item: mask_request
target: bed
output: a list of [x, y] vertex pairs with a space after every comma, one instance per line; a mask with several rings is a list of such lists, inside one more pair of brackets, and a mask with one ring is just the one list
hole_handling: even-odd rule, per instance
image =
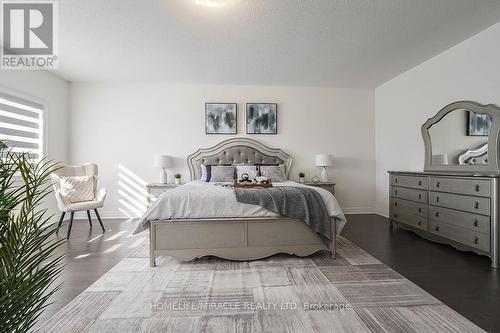
[[[149, 228], [150, 246], [150, 265], [155, 267], [155, 259], [160, 256], [172, 256], [182, 261], [186, 261], [205, 256], [215, 256], [232, 260], [251, 260], [263, 258], [279, 253], [285, 253], [301, 256], [307, 256], [318, 251], [328, 251], [335, 257], [335, 236], [345, 224], [345, 218], [333, 195], [321, 188], [317, 188], [329, 209], [331, 237], [329, 244], [300, 220], [279, 216], [258, 206], [237, 203], [232, 201], [231, 189], [223, 184], [209, 184], [200, 182], [202, 164], [252, 165], [256, 163], [269, 164], [281, 164], [288, 178], [292, 161], [292, 157], [280, 149], [271, 148], [257, 141], [246, 138], [231, 138], [212, 147], [199, 149], [188, 157], [187, 161], [192, 182], [164, 193], [151, 206], [142, 218], [142, 223]], [[306, 186], [293, 182], [287, 182], [276, 186]], [[209, 205], [212, 198], [220, 205]], [[193, 205], [200, 206], [196, 209], [190, 209]], [[227, 207], [232, 207], [230, 212]]]

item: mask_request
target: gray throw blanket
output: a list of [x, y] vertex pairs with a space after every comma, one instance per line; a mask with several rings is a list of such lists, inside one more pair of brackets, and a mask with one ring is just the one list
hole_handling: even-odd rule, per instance
[[237, 202], [258, 205], [279, 215], [302, 220], [313, 230], [322, 236], [323, 240], [327, 243], [331, 238], [331, 224], [327, 209], [320, 194], [313, 189], [303, 187], [283, 186], [268, 188], [259, 188], [259, 187], [247, 189], [234, 187]]

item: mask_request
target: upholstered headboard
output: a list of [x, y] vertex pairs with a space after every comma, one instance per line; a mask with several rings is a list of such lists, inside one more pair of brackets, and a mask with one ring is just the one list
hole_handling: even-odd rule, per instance
[[285, 173], [288, 178], [292, 160], [291, 156], [286, 153], [281, 149], [271, 148], [255, 140], [247, 138], [232, 138], [221, 142], [213, 147], [205, 148], [201, 148], [192, 154], [188, 156], [187, 160], [190, 173], [191, 180], [195, 180], [201, 178], [201, 164], [213, 164], [252, 165], [260, 163], [267, 164], [283, 164], [285, 168]]
[[474, 165], [487, 165], [488, 163], [488, 144], [484, 144], [484, 145], [476, 149], [469, 149], [459, 156], [459, 164], [462, 165], [467, 165], [465, 164]]

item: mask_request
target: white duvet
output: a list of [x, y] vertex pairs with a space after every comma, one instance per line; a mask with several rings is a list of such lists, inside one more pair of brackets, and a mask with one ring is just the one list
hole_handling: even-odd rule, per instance
[[[224, 183], [214, 183], [194, 181], [165, 192], [151, 205], [139, 221], [142, 226], [137, 231], [148, 228], [147, 223], [152, 220], [167, 219], [208, 218], [229, 217], [271, 217], [276, 216], [276, 214], [257, 205], [248, 204], [237, 202], [233, 189]], [[315, 190], [321, 195], [330, 216], [337, 218], [336, 230], [339, 234], [346, 223], [345, 217], [335, 197], [327, 190], [317, 187], [309, 187]], [[274, 183], [273, 186], [286, 186], [304, 187], [308, 186], [291, 181]]]

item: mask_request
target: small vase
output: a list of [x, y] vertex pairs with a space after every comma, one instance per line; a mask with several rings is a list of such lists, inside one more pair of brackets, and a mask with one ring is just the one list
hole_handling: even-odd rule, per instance
[[181, 183], [181, 179], [179, 178], [175, 178], [175, 185], [180, 185]]
[[305, 178], [303, 177], [299, 177], [299, 183], [303, 183], [301, 184], [305, 183]]

